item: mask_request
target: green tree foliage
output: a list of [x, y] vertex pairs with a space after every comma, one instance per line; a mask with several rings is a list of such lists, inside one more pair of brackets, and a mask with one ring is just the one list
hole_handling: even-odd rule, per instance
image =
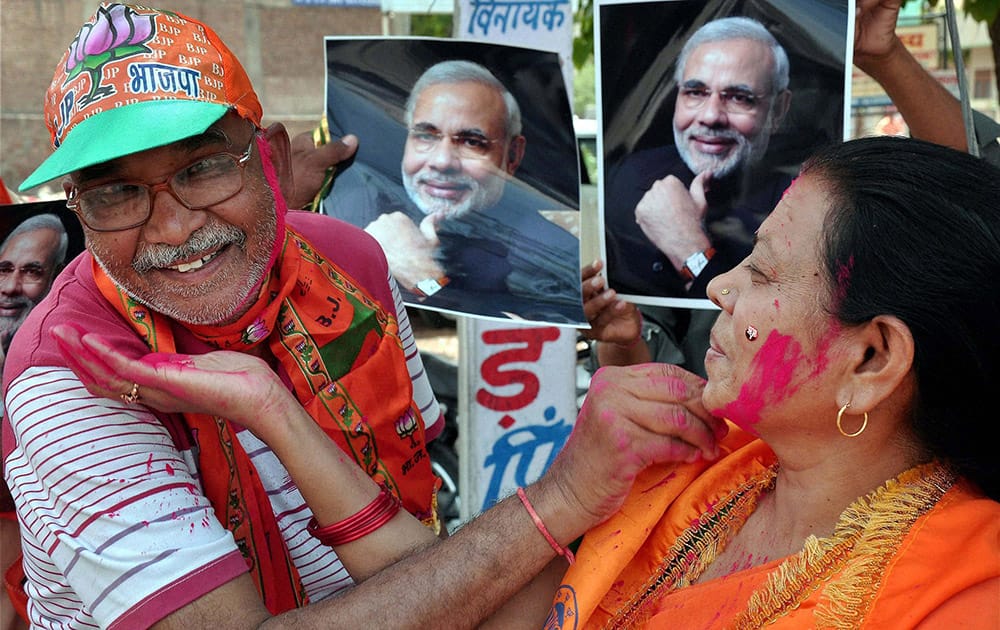
[[574, 19], [576, 26], [576, 33], [573, 44], [573, 64], [578, 69], [583, 68], [586, 63], [593, 58], [594, 51], [593, 14], [593, 0], [580, 0]]
[[410, 23], [411, 35], [415, 36], [438, 37], [444, 38], [451, 37], [453, 17], [451, 14], [413, 14], [410, 18]]

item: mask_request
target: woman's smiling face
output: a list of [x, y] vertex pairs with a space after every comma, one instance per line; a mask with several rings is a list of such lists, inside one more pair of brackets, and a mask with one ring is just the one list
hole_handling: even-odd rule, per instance
[[773, 416], [799, 417], [818, 408], [836, 410], [831, 362], [836, 360], [840, 326], [826, 309], [833, 298], [821, 259], [823, 226], [829, 209], [824, 181], [806, 175], [796, 180], [761, 226], [752, 253], [736, 268], [711, 280], [707, 295], [723, 309], [713, 328], [705, 362], [708, 379], [703, 398], [707, 409], [756, 434], [758, 423]]

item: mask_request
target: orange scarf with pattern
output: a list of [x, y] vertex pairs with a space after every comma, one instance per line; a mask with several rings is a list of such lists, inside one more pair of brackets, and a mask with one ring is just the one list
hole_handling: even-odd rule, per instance
[[[225, 326], [185, 326], [195, 337], [216, 348], [240, 351], [265, 342], [293, 384], [294, 394], [318, 425], [378, 483], [398, 495], [406, 509], [426, 523], [435, 523], [434, 498], [437, 482], [432, 472], [424, 438], [424, 423], [412, 398], [412, 387], [395, 318], [335, 264], [321, 256], [305, 238], [286, 227], [283, 245], [258, 300], [238, 322]], [[200, 414], [183, 414], [188, 427], [198, 437], [200, 475], [205, 492], [223, 526], [230, 530], [244, 555], [265, 604], [273, 615], [308, 603], [300, 578], [291, 560], [264, 489], [229, 420]], [[155, 352], [176, 352], [173, 326], [180, 325], [138, 303], [116, 287], [95, 261], [93, 271], [99, 289]]]

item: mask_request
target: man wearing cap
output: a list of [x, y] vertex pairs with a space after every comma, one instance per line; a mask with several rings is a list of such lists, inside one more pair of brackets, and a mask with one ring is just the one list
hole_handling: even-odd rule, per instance
[[[317, 423], [378, 482], [391, 489], [408, 511], [435, 528], [435, 480], [426, 451], [424, 418], [434, 426], [441, 415], [424, 376], [409, 325], [376, 244], [356, 229], [314, 214], [286, 212], [283, 193], [288, 191], [289, 139], [280, 124], [261, 130], [261, 107], [242, 66], [211, 30], [178, 14], [108, 3], [84, 26], [61, 61], [45, 100], [45, 117], [56, 151], [20, 186], [23, 190], [64, 175], [68, 204], [84, 225], [88, 251], [73, 261], [53, 288], [52, 296], [24, 326], [9, 354], [5, 382], [15, 440], [4, 439], [5, 471], [16, 500], [32, 496], [22, 478], [26, 465], [47, 489], [46, 506], [60, 513], [55, 520], [22, 521], [24, 539], [47, 553], [25, 556], [28, 575], [59, 573], [99, 585], [110, 567], [101, 553], [66, 564], [49, 538], [67, 526], [75, 529], [66, 551], [97, 538], [107, 541], [109, 554], [139, 554], [148, 560], [132, 567], [136, 596], [149, 597], [210, 557], [213, 569], [198, 580], [219, 579], [233, 566], [278, 567], [259, 579], [269, 602], [294, 603], [335, 592], [351, 581], [333, 553], [305, 535], [302, 497], [286, 488], [285, 476], [271, 454], [248, 433], [206, 414], [158, 412], [141, 404], [142, 390], [126, 387], [113, 401], [94, 397], [80, 386], [49, 331], [61, 323], [102, 335], [127, 355], [232, 350], [266, 358]], [[77, 586], [59, 585], [45, 595], [65, 599], [102, 623], [126, 612], [144, 620], [150, 611], [117, 611], [117, 597], [89, 602]], [[24, 387], [36, 395], [58, 395], [61, 406], [53, 418], [28, 411], [17, 394]], [[102, 493], [61, 472], [63, 465], [111, 479], [131, 480]], [[34, 431], [48, 431], [54, 418], [88, 429], [34, 443], [25, 438]], [[189, 524], [192, 529], [182, 549], [161, 560], [152, 552], [156, 541], [173, 539]], [[57, 471], [35, 466], [33, 447], [65, 454]], [[149, 531], [140, 544], [134, 544], [124, 513], [141, 513]], [[197, 485], [199, 492], [171, 493], [165, 488]], [[93, 447], [116, 435], [113, 451]], [[208, 506], [216, 515], [209, 527], [201, 521]]]
[[261, 108], [240, 64], [207, 26], [178, 13], [107, 3], [81, 29], [60, 63], [44, 104], [55, 150], [21, 187], [63, 176], [69, 204], [83, 223], [88, 250], [71, 262], [13, 340], [5, 372], [4, 469], [21, 525], [27, 615], [35, 625], [70, 627], [248, 628], [269, 620], [312, 627], [473, 626], [542, 569], [573, 557], [566, 545], [618, 506], [640, 468], [655, 461], [715, 454], [713, 430], [695, 418], [678, 426], [638, 420], [631, 400], [594, 403], [545, 479], [498, 506], [454, 537], [433, 547], [435, 479], [430, 472], [422, 417], [439, 415], [429, 394], [421, 405], [419, 362], [383, 256], [364, 232], [324, 216], [287, 211], [289, 139], [281, 125], [260, 129]]

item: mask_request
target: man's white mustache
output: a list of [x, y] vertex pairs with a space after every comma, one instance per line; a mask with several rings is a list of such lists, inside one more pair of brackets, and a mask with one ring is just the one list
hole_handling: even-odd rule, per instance
[[132, 267], [138, 273], [144, 273], [156, 268], [164, 268], [169, 267], [203, 252], [231, 244], [242, 246], [246, 243], [247, 237], [245, 232], [231, 225], [212, 225], [203, 227], [194, 232], [186, 242], [179, 246], [173, 246], [160, 244], [147, 246], [134, 257]]

